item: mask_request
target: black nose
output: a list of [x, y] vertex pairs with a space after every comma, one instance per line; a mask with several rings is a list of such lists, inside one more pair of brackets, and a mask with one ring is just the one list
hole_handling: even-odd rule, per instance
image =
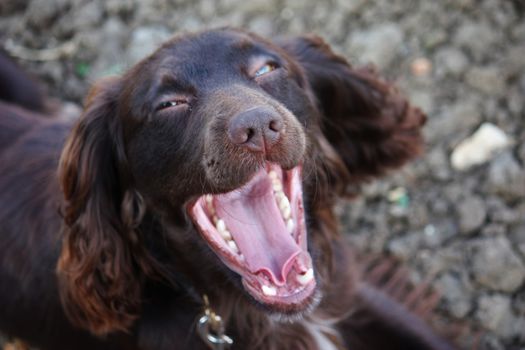
[[230, 120], [228, 130], [228, 135], [232, 143], [245, 147], [254, 152], [268, 152], [279, 140], [283, 127], [283, 122], [282, 117], [271, 107], [261, 106], [239, 113]]

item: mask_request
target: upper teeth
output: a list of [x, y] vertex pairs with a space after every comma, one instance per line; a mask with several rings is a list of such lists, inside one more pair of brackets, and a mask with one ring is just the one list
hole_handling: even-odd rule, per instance
[[295, 224], [291, 215], [291, 207], [290, 202], [283, 190], [283, 186], [279, 177], [276, 172], [272, 170], [268, 174], [272, 182], [272, 186], [277, 203], [282, 216], [285, 221], [288, 232], [292, 234], [295, 227]]
[[287, 220], [286, 225], [288, 232], [293, 233], [293, 232], [295, 225], [293, 219], [291, 219], [291, 218]]
[[310, 268], [303, 274], [298, 274], [296, 278], [299, 283], [303, 285], [305, 285], [311, 281], [314, 277], [314, 272], [312, 268]]

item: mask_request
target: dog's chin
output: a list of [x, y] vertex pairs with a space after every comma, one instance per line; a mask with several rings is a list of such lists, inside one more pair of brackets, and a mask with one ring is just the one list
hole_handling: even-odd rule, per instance
[[189, 214], [198, 230], [209, 246], [228, 268], [240, 275], [244, 289], [256, 302], [269, 311], [274, 317], [282, 320], [299, 318], [314, 308], [320, 298], [317, 292], [315, 274], [311, 257], [307, 248], [307, 234], [302, 194], [301, 165], [285, 171], [276, 164], [269, 163], [254, 174], [248, 182], [230, 192], [215, 195], [207, 194], [200, 197], [188, 206]]

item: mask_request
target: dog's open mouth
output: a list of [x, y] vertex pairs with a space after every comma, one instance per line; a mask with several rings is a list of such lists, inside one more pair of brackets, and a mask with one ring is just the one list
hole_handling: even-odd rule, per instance
[[229, 268], [239, 274], [246, 289], [256, 300], [281, 312], [292, 313], [302, 310], [308, 305], [316, 286], [311, 258], [307, 250], [307, 242], [302, 193], [301, 166], [286, 171], [274, 164], [268, 164], [267, 167], [258, 171], [248, 183], [228, 193], [216, 195], [203, 195], [190, 208], [190, 215], [201, 233], [212, 249]]

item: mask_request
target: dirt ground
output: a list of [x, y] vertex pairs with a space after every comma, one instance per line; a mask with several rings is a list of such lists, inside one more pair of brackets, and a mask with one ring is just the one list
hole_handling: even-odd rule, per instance
[[[390, 0], [376, 1], [355, 0], [303, 1], [266, 0], [97, 0], [0, 0], [0, 46], [19, 58], [18, 62], [43, 82], [51, 95], [76, 104], [81, 102], [93, 81], [105, 75], [119, 73], [149, 53], [161, 42], [178, 32], [228, 25], [246, 28], [265, 36], [289, 36], [308, 32], [320, 35], [355, 64], [373, 62], [426, 112], [429, 118], [425, 130], [427, 153], [402, 172], [363, 187], [363, 195], [355, 201], [341, 203], [339, 210], [348, 239], [363, 253], [391, 254], [407, 263], [415, 282], [429, 279], [444, 296], [438, 310], [445, 320], [466, 322], [483, 330], [480, 347], [484, 349], [525, 349], [525, 19], [525, 7], [521, 1], [485, 0], [451, 0], [429, 1]], [[482, 133], [473, 147], [464, 146], [483, 124]]]

